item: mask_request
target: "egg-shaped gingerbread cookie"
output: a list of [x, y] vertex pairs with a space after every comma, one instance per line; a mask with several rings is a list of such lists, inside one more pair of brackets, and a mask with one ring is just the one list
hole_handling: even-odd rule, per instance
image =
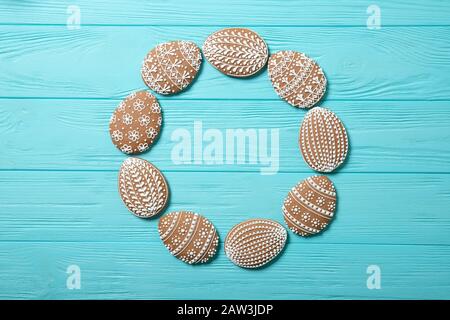
[[316, 104], [323, 96], [326, 90], [327, 80], [321, 68], [315, 61], [308, 57], [303, 53], [287, 50], [289, 51], [280, 51], [270, 56], [268, 64], [268, 72], [272, 85], [279, 96], [293, 106], [300, 108], [310, 108]]
[[112, 142], [118, 149], [127, 154], [137, 154], [147, 151], [156, 140], [160, 131], [162, 123], [162, 115], [160, 106], [156, 98], [150, 93], [146, 91], [139, 91], [131, 94], [122, 101], [111, 116], [109, 126], [109, 130]]
[[158, 45], [150, 51], [145, 58], [141, 70], [141, 75], [145, 83], [151, 90], [164, 95], [175, 94], [187, 88], [193, 81], [197, 75], [201, 65], [202, 59], [200, 50], [196, 44], [189, 41], [172, 41], [170, 42], [162, 43]]
[[218, 234], [213, 224], [207, 219], [199, 214], [187, 211], [180, 211], [170, 213], [165, 215], [159, 220], [158, 229], [160, 237], [166, 247], [172, 255], [184, 262], [190, 264], [206, 263], [216, 254], [218, 243]]
[[300, 150], [305, 161], [312, 169], [321, 172], [330, 172], [334, 170], [344, 162], [348, 152], [348, 139], [345, 127], [339, 118], [331, 111], [327, 109], [319, 107], [315, 107], [306, 114], [300, 128], [299, 141]]
[[235, 225], [229, 232], [225, 241], [225, 252], [229, 259], [235, 264], [244, 268], [257, 268], [263, 266], [275, 258], [284, 248], [287, 238], [287, 231], [283, 226], [273, 220], [265, 219], [251, 219]]
[[229, 76], [238, 77], [248, 77], [257, 73], [265, 66], [268, 58], [268, 47], [262, 38], [255, 32], [246, 28], [227, 28], [215, 32], [208, 37], [204, 43], [203, 48], [203, 53], [210, 64], [221, 72]]
[[317, 234], [326, 228], [334, 216], [336, 205], [336, 191], [334, 186], [330, 179], [325, 176], [312, 176], [302, 181], [292, 188], [285, 199], [282, 208], [285, 221], [290, 230], [297, 234], [305, 237]]
[[150, 218], [160, 213], [165, 207], [168, 201], [169, 195], [169, 189], [166, 181], [162, 173], [153, 165], [149, 162], [139, 158], [129, 157], [123, 162], [119, 172], [118, 184], [120, 196], [127, 208], [135, 215], [141, 218]]

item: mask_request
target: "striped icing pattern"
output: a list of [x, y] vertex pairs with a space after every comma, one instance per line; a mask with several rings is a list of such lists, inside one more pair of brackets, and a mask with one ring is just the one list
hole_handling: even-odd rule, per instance
[[162, 217], [159, 222], [158, 229], [161, 239], [170, 253], [179, 259], [189, 264], [205, 263], [211, 259], [216, 254], [218, 243], [218, 235], [216, 230], [210, 221], [197, 213], [182, 211], [180, 212], [172, 212]]
[[308, 57], [304, 53], [288, 50], [286, 51], [280, 51], [270, 56], [268, 64], [268, 72], [272, 85], [279, 96], [293, 106], [301, 108], [310, 108], [316, 104], [323, 96], [326, 90], [327, 80], [321, 68], [315, 61]]
[[344, 162], [348, 152], [348, 139], [345, 127], [337, 116], [331, 111], [327, 109], [319, 107], [315, 107], [307, 113], [301, 125], [299, 137], [299, 144], [302, 155], [306, 163], [314, 170], [321, 172], [332, 172]]
[[335, 188], [330, 179], [325, 176], [312, 176], [302, 181], [292, 188], [285, 199], [282, 208], [285, 222], [293, 232], [302, 236], [308, 236], [316, 234], [324, 230], [333, 218], [336, 207], [336, 193]]

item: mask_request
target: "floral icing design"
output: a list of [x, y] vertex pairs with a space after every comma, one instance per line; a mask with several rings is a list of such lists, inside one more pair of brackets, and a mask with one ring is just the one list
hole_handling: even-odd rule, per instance
[[157, 138], [161, 128], [162, 120], [161, 108], [155, 96], [146, 91], [139, 91], [131, 94], [122, 101], [116, 109], [110, 119], [110, 133], [112, 142], [123, 152], [127, 154], [137, 154], [147, 151]]

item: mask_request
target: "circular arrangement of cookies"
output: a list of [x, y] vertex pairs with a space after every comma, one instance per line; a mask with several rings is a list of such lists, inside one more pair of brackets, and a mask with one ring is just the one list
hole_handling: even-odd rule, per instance
[[[268, 76], [277, 95], [294, 107], [309, 109], [300, 125], [298, 142], [301, 155], [306, 163], [312, 170], [322, 173], [330, 173], [343, 164], [348, 154], [349, 143], [345, 127], [337, 115], [328, 109], [316, 106], [325, 94], [327, 83], [326, 76], [318, 63], [303, 53], [289, 50], [280, 51], [270, 55], [266, 42], [255, 32], [246, 28], [227, 28], [215, 32], [206, 38], [201, 51], [195, 43], [182, 40], [163, 43], [150, 50], [144, 59], [141, 70], [142, 79], [151, 90], [159, 94], [168, 95], [180, 93], [190, 85], [197, 75], [202, 63], [202, 54], [213, 67], [226, 76], [242, 78], [250, 77], [260, 72], [268, 65]], [[297, 235], [307, 237], [323, 232], [331, 222], [335, 214], [337, 197], [334, 183], [326, 175], [312, 175], [298, 183], [289, 190], [280, 211], [287, 228]], [[112, 142], [119, 150], [128, 155], [139, 154], [148, 151], [158, 138], [163, 121], [161, 107], [156, 97], [148, 91], [138, 91], [132, 93], [121, 102], [110, 118], [109, 129]], [[162, 243], [173, 256], [188, 264], [206, 263], [212, 259], [218, 250], [219, 242], [218, 233], [212, 222], [202, 215], [189, 211], [179, 211], [166, 214], [159, 219], [158, 230]], [[260, 268], [275, 259], [284, 249], [288, 234], [287, 229], [279, 222], [254, 216], [249, 220], [238, 223], [228, 232], [224, 242], [225, 255], [236, 265], [243, 268]], [[118, 180], [119, 195], [130, 212], [140, 218], [153, 218], [163, 212], [169, 200], [169, 186], [163, 174], [151, 162], [135, 157], [128, 157], [121, 165]]]

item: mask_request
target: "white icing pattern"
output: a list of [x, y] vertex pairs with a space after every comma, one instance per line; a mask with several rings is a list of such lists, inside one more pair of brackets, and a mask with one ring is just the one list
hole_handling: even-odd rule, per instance
[[160, 44], [150, 51], [144, 60], [141, 71], [142, 78], [148, 87], [156, 92], [164, 95], [178, 93], [187, 87], [193, 80], [199, 71], [202, 59], [200, 50], [193, 42], [185, 41], [175, 41]]
[[225, 244], [225, 252], [231, 261], [240, 267], [249, 268], [257, 268], [266, 264], [276, 257], [281, 252], [285, 245], [287, 238], [287, 233], [285, 228], [278, 223], [274, 221], [266, 219], [253, 219], [241, 223], [233, 227], [226, 237]]
[[217, 250], [218, 242], [218, 236], [215, 228], [209, 220], [197, 214], [197, 213], [181, 211], [182, 212], [172, 212], [162, 217], [159, 222], [158, 229], [161, 239], [170, 253], [179, 259], [189, 264], [206, 263], [214, 256]]
[[315, 107], [306, 114], [300, 129], [299, 142], [302, 155], [307, 164], [314, 170], [321, 172], [330, 172], [334, 170], [344, 162], [348, 152], [348, 139], [346, 130], [339, 118], [334, 113], [327, 109], [319, 107]]
[[168, 199], [168, 187], [165, 178], [159, 170], [147, 161], [142, 159], [129, 157], [122, 164], [119, 174], [119, 193], [124, 203], [131, 212], [137, 216], [143, 218], [149, 218], [155, 216], [163, 210], [167, 203]]
[[284, 219], [290, 229], [295, 233], [302, 236], [308, 236], [316, 234], [322, 231], [329, 223], [333, 217], [336, 206], [336, 192], [333, 183], [325, 176], [312, 176], [301, 182], [291, 189], [283, 204], [282, 209], [284, 215]]
[[156, 139], [160, 131], [162, 122], [162, 115], [160, 106], [156, 98], [150, 93], [146, 91], [139, 91], [133, 93], [125, 98], [116, 109], [110, 119], [109, 128], [110, 133], [113, 144], [123, 152], [127, 154], [135, 154], [147, 151]]
[[208, 61], [217, 69], [227, 75], [237, 77], [245, 77], [253, 75], [262, 69], [266, 64], [268, 57], [268, 49], [266, 44], [260, 36], [251, 30], [242, 28], [226, 28], [218, 31], [210, 35], [206, 40], [203, 46], [203, 52]]
[[310, 108], [316, 104], [323, 96], [326, 90], [327, 80], [322, 70], [318, 64], [303, 53], [292, 51], [280, 51], [269, 57], [268, 71], [272, 84], [277, 94], [283, 99], [293, 106], [301, 108]]

